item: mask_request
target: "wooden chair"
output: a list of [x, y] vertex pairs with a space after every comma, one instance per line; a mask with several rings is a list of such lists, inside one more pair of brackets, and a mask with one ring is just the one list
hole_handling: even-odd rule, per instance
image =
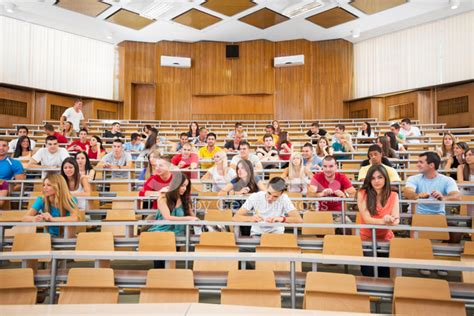
[[110, 186], [110, 192], [130, 192], [131, 190], [131, 188], [129, 183], [111, 183]]
[[[225, 221], [232, 222], [232, 219], [233, 215], [232, 210], [229, 209], [223, 210], [207, 209], [204, 216], [204, 220], [207, 221], [217, 221], [217, 222], [221, 221]], [[230, 225], [229, 229], [232, 233], [234, 231], [234, 227]]]
[[260, 306], [265, 307], [281, 307], [281, 293], [276, 287], [275, 277], [273, 272], [264, 270], [259, 271], [255, 270], [235, 270], [228, 273], [227, 286], [221, 290], [221, 304], [232, 305]]
[[[122, 210], [133, 209], [133, 210], [137, 209], [137, 200], [131, 199], [131, 200], [112, 201], [112, 209], [117, 210]], [[137, 197], [139, 192], [123, 191], [119, 191], [115, 193], [117, 197]]]
[[[11, 252], [39, 251], [51, 251], [51, 238], [50, 234], [46, 233], [19, 233], [14, 236]], [[37, 269], [37, 264], [38, 260], [25, 260], [25, 267], [33, 269], [35, 272]], [[43, 260], [39, 260], [42, 262], [49, 262], [48, 258]], [[15, 263], [16, 261], [11, 260]]]
[[348, 274], [317, 272], [308, 272], [305, 285], [305, 295], [303, 305], [304, 309], [310, 309], [332, 311], [341, 311], [366, 313], [370, 313], [370, 297], [367, 295], [362, 295], [358, 294], [355, 276]]
[[[446, 228], [448, 227], [447, 220], [445, 215], [431, 215], [417, 214], [413, 214], [412, 219], [412, 226], [417, 227], [433, 227]], [[438, 232], [418, 231], [418, 238], [421, 238], [433, 240], [450, 240], [449, 232]], [[410, 231], [410, 235], [414, 239], [414, 231]]]
[[119, 293], [118, 289], [114, 284], [114, 272], [112, 269], [104, 268], [72, 268], [69, 270], [67, 284], [60, 289], [60, 294], [58, 304], [114, 304], [118, 303], [118, 299]]
[[100, 205], [99, 192], [91, 192], [90, 195], [92, 197], [97, 197], [97, 199], [91, 200], [87, 200], [87, 202], [89, 210], [100, 209]]
[[[195, 246], [195, 252], [227, 252], [238, 253], [239, 249], [235, 242], [234, 234], [230, 232], [205, 232], [201, 234], [199, 244]], [[238, 270], [238, 260], [227, 260], [211, 261], [195, 260], [193, 266], [193, 271], [218, 271], [225, 272], [233, 270]]]
[[[136, 221], [135, 211], [132, 209], [123, 210], [119, 209], [119, 210], [112, 209], [107, 211], [105, 221]], [[112, 232], [114, 236], [137, 236], [137, 226], [129, 227], [124, 225], [114, 226], [104, 226], [100, 227], [102, 232]]]
[[140, 303], [199, 303], [199, 291], [194, 285], [193, 273], [191, 270], [177, 269], [152, 269], [148, 271], [146, 285], [140, 292]]
[[390, 242], [389, 258], [394, 258], [419, 259], [433, 260], [433, 256], [432, 245], [431, 241], [428, 239], [401, 238], [400, 238], [393, 238]]
[[206, 199], [202, 197], [218, 197], [218, 192], [199, 192], [198, 195], [199, 199], [197, 201], [197, 208], [206, 210], [211, 209], [219, 209], [217, 210], [223, 209], [222, 200], [214, 199]]
[[[83, 232], [78, 234], [76, 244], [75, 251], [114, 251], [114, 240], [112, 232]], [[110, 267], [110, 260], [99, 260], [95, 266], [103, 268]], [[83, 262], [92, 260], [75, 260], [76, 262], [80, 261]]]
[[21, 222], [23, 217], [26, 215], [27, 211], [15, 211], [10, 210], [6, 211], [0, 211], [0, 222]]
[[37, 290], [34, 283], [34, 274], [33, 269], [29, 268], [23, 269], [0, 269], [0, 305], [19, 305], [17, 304], [26, 305], [35, 304], [37, 297]]
[[[176, 252], [176, 241], [174, 232], [144, 232], [140, 234], [138, 249], [141, 252], [145, 251], [152, 252], [150, 251], [159, 252]], [[169, 268], [176, 268], [176, 262], [174, 261], [169, 261]]]
[[[263, 234], [260, 241], [260, 245], [256, 247], [256, 253], [276, 253], [301, 254], [301, 249], [297, 243], [297, 236], [293, 234]], [[255, 270], [282, 271], [290, 271], [290, 263], [286, 261], [279, 262], [275, 262], [257, 261]], [[301, 272], [301, 262], [297, 262], [295, 267], [297, 272]]]
[[6, 229], [5, 230], [5, 238], [12, 238], [16, 236], [17, 234], [21, 234], [36, 233], [37, 229], [37, 226], [13, 226], [12, 228]]
[[[304, 223], [323, 224], [333, 224], [333, 218], [331, 212], [320, 212], [308, 211], [304, 213], [303, 218]], [[324, 236], [325, 235], [335, 235], [335, 228], [319, 228], [303, 227], [301, 233], [303, 236], [308, 235]]]
[[[461, 205], [460, 208], [460, 215], [463, 216], [467, 216], [468, 214], [468, 209], [470, 208], [474, 208], [474, 206], [472, 205]], [[468, 196], [470, 195], [462, 195], [461, 197], [461, 201], [470, 201], [470, 202], [474, 201], [474, 195]]]
[[[474, 266], [474, 242], [470, 241], [471, 242], [465, 242], [464, 246], [464, 250], [461, 256], [461, 261], [466, 262], [472, 263]], [[464, 283], [473, 283], [474, 285], [474, 272], [467, 272], [463, 271], [462, 274], [462, 279]]]
[[362, 242], [359, 236], [343, 235], [324, 235], [323, 254], [328, 255], [335, 255], [358, 256], [363, 256]]

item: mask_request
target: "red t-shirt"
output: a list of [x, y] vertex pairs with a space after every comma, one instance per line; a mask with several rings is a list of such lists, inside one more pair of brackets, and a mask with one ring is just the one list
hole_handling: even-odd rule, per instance
[[[182, 159], [182, 154], [178, 154], [174, 156], [171, 160], [171, 164], [178, 166], [178, 164], [182, 161], [186, 164], [180, 168], [182, 169], [187, 168], [193, 163], [194, 163], [198, 164], [199, 160], [199, 158], [197, 154], [193, 153], [191, 153], [189, 157], [186, 159]], [[196, 172], [185, 172], [190, 179], [197, 179], [198, 177], [198, 173]]]
[[58, 132], [56, 132], [52, 135], [55, 136], [57, 139], [59, 144], [60, 143], [68, 143], [68, 142], [67, 138], [60, 133]]
[[[83, 143], [79, 140], [74, 140], [68, 147], [68, 148], [73, 146], [76, 145], [80, 147], [82, 149], [79, 151], [86, 151], [87, 149], [86, 145], [90, 147], [90, 144], [88, 140], [86, 143]], [[78, 150], [74, 150], [74, 151], [79, 152]]]
[[[146, 191], [159, 191], [170, 184], [172, 180], [172, 174], [167, 180], [163, 180], [159, 175], [152, 175], [145, 183], [143, 189], [139, 192], [139, 196], [145, 196]], [[153, 202], [153, 208], [157, 209], [157, 201], [156, 198]]]
[[[98, 159], [98, 152], [93, 152], [91, 148], [89, 146], [89, 149], [87, 153], [89, 158], [90, 159], [94, 159], [94, 160]], [[101, 153], [106, 151], [102, 149], [101, 152]]]
[[[290, 149], [284, 149], [280, 148], [279, 150], [280, 150], [279, 156], [280, 160], [282, 160], [289, 161], [291, 157], [291, 150], [292, 144], [288, 142], [287, 144], [289, 148]], [[280, 152], [283, 151], [283, 153]]]
[[[325, 189], [330, 188], [334, 191], [340, 190], [343, 192], [352, 186], [350, 181], [344, 174], [336, 172], [334, 181], [330, 183], [327, 181], [323, 172], [315, 173], [309, 184], [317, 187], [317, 192], [321, 192]], [[342, 203], [334, 201], [319, 201], [319, 211], [341, 211], [342, 207]], [[336, 197], [336, 194], [331, 196]]]

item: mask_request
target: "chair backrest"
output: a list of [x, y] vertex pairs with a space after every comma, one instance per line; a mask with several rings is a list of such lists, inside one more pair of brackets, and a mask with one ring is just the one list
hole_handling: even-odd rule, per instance
[[[470, 209], [474, 208], [474, 206], [472, 205], [465, 205], [465, 204], [460, 206], [460, 215], [463, 216], [467, 216], [468, 214], [468, 209]], [[461, 201], [474, 201], [474, 195], [462, 195], [461, 197]]]
[[89, 210], [100, 209], [100, 205], [99, 192], [91, 192], [90, 195], [92, 197], [98, 197], [95, 199], [91, 200], [87, 200]]
[[332, 293], [343, 293], [352, 294], [357, 293], [357, 287], [355, 275], [339, 273], [317, 272], [308, 272], [306, 276], [305, 291], [331, 292]]
[[292, 198], [302, 198], [302, 193], [300, 192], [286, 192], [287, 196], [291, 199]]
[[198, 192], [198, 196], [199, 198], [197, 201], [197, 208], [202, 209], [208, 210], [209, 209], [223, 209], [221, 200], [217, 199], [206, 199], [203, 197], [218, 197], [218, 192], [200, 191], [202, 192]]
[[409, 277], [402, 277], [400, 276], [395, 278], [394, 285], [394, 299], [401, 298], [433, 299], [434, 300], [450, 300], [451, 296], [449, 284], [446, 280], [434, 279], [421, 278]]
[[464, 244], [464, 248], [463, 253], [465, 255], [474, 255], [474, 242], [470, 241], [466, 241]]
[[83, 232], [78, 234], [76, 244], [76, 251], [114, 251], [114, 240], [112, 232]]
[[205, 221], [232, 221], [233, 213], [232, 215], [232, 210], [229, 209], [225, 210], [207, 209], [204, 218]]
[[[432, 227], [447, 228], [448, 226], [447, 220], [445, 215], [435, 215], [413, 214], [412, 221], [412, 226], [417, 227]], [[438, 232], [418, 231], [418, 238], [423, 238], [433, 240], [450, 240], [449, 232]], [[414, 237], [414, 231], [410, 232], [411, 237]]]
[[13, 238], [15, 235], [19, 234], [36, 233], [37, 229], [37, 227], [35, 226], [13, 226], [13, 227], [9, 229], [5, 229], [5, 237], [8, 238]]
[[35, 304], [37, 296], [37, 290], [34, 284], [34, 276], [33, 269], [27, 268], [21, 269], [0, 269], [0, 305]]
[[396, 258], [419, 259], [424, 259], [433, 260], [432, 242], [428, 239], [401, 238], [394, 238], [390, 242], [389, 258]]
[[131, 191], [130, 188], [130, 184], [128, 183], [111, 183], [110, 186], [110, 192], [126, 192]]
[[363, 256], [362, 242], [359, 236], [341, 235], [325, 235], [323, 243], [323, 254], [328, 255], [336, 255], [359, 256]]
[[50, 234], [46, 233], [20, 233], [15, 235], [14, 240], [13, 238], [12, 252], [19, 251], [51, 251], [51, 238]]
[[146, 287], [159, 288], [181, 289], [194, 288], [194, 281], [193, 274], [192, 270], [186, 269], [150, 269], [147, 274]]
[[[303, 218], [304, 223], [310, 224], [308, 223], [329, 224], [333, 224], [333, 215], [329, 212], [322, 212], [308, 211], [304, 213]], [[335, 235], [335, 228], [320, 228], [302, 227], [302, 235]]]
[[23, 217], [26, 215], [27, 211], [0, 211], [0, 222], [21, 222]]
[[84, 287], [112, 287], [115, 285], [114, 278], [114, 273], [113, 269], [107, 268], [71, 268], [68, 273], [67, 286]]
[[244, 270], [236, 270], [234, 271], [229, 271], [227, 281], [227, 288], [234, 289], [252, 290], [267, 289], [276, 289], [275, 274], [271, 271]]
[[234, 234], [230, 232], [203, 232], [200, 237], [199, 244], [199, 245], [204, 246], [234, 246], [236, 245], [235, 238]]
[[[236, 245], [233, 233], [227, 232], [205, 232], [201, 234], [199, 244], [195, 246], [195, 252], [231, 252], [238, 253], [239, 249]], [[223, 260], [213, 261], [195, 260], [193, 264], [193, 271], [223, 271], [238, 270], [238, 260]]]
[[135, 214], [135, 210], [131, 209], [112, 209], [107, 211], [105, 220], [108, 221], [135, 221], [136, 219]]
[[465, 303], [461, 301], [435, 300], [420, 299], [410, 298], [396, 298], [393, 303], [393, 312], [398, 315], [449, 315], [466, 316], [466, 310]]
[[140, 234], [138, 249], [138, 251], [167, 251], [172, 252], [176, 251], [176, 241], [174, 232], [144, 232]]
[[293, 247], [298, 247], [297, 240], [297, 236], [294, 234], [270, 234], [266, 233], [268, 234], [262, 234], [260, 242], [260, 246], [269, 247], [276, 247], [280, 248]]

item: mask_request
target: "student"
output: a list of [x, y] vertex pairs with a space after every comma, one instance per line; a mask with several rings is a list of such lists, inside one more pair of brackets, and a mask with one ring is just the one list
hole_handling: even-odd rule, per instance
[[56, 133], [52, 124], [47, 123], [47, 124], [44, 125], [44, 130], [47, 136], [47, 137], [52, 136], [54, 136], [59, 144], [67, 144], [68, 142], [67, 138], [62, 135], [61, 133], [57, 132]]
[[[180, 169], [188, 169], [192, 170], [197, 168], [199, 163], [199, 158], [197, 154], [192, 151], [192, 145], [189, 143], [185, 143], [182, 148], [181, 153], [176, 155], [171, 159], [171, 163], [176, 166]], [[198, 172], [183, 172], [191, 179], [198, 179]]]
[[[233, 217], [233, 221], [242, 222], [253, 222], [282, 223], [286, 222], [291, 223], [302, 223], [303, 221], [298, 211], [285, 193], [286, 188], [285, 181], [279, 177], [275, 177], [270, 180], [267, 189], [250, 195], [246, 201]], [[264, 233], [272, 233], [283, 234], [286, 227], [278, 226], [252, 225], [250, 236], [259, 236]], [[249, 215], [250, 212], [254, 215]]]
[[[8, 144], [7, 140], [0, 138], [0, 196], [7, 197], [9, 190], [9, 186], [7, 181], [12, 179], [19, 180], [23, 180], [26, 178], [22, 164], [16, 159], [9, 158], [7, 154], [8, 152]], [[22, 185], [18, 184], [14, 186], [14, 190], [19, 190]], [[0, 208], [4, 206], [5, 201], [0, 201]]]
[[288, 192], [296, 192], [301, 193], [305, 195], [307, 191], [307, 187], [309, 183], [309, 180], [313, 177], [313, 173], [309, 169], [304, 167], [303, 162], [303, 158], [300, 152], [297, 152], [292, 153], [290, 158], [289, 165], [282, 174], [282, 178], [285, 179], [288, 184]]
[[60, 148], [58, 142], [57, 138], [54, 136], [46, 136], [46, 148], [42, 148], [37, 151], [31, 158], [28, 164], [28, 168], [33, 168], [37, 167], [46, 168], [58, 168], [62, 165], [63, 160], [69, 157], [68, 151], [64, 148]]
[[396, 123], [392, 123], [390, 127], [390, 131], [395, 135], [397, 140], [400, 144], [404, 144], [406, 140], [406, 137], [404, 133], [401, 133], [401, 129], [400, 124]]
[[272, 125], [274, 129], [276, 134], [280, 134], [283, 130], [281, 128], [278, 120], [273, 120], [272, 123]]
[[306, 135], [312, 139], [311, 143], [314, 144], [316, 144], [317, 140], [321, 137], [325, 137], [327, 133], [327, 131], [319, 127], [319, 123], [317, 122], [313, 122], [310, 128], [311, 129], [307, 131]]
[[77, 134], [73, 127], [73, 123], [69, 121], [66, 121], [63, 126], [62, 133], [63, 136], [67, 138], [72, 138], [76, 136]]
[[257, 155], [249, 152], [251, 147], [250, 144], [246, 141], [242, 141], [240, 147], [239, 154], [235, 155], [232, 159], [230, 163], [230, 167], [235, 169], [239, 161], [243, 159], [248, 160], [252, 163], [253, 168], [256, 170], [260, 170], [264, 169]]
[[[68, 188], [72, 196], [76, 197], [89, 196], [91, 192], [91, 188], [88, 176], [81, 176], [78, 165], [75, 158], [69, 157], [64, 160], [61, 167], [61, 174], [65, 180]], [[86, 200], [81, 199], [77, 202], [77, 206], [79, 210], [86, 210]]]
[[[460, 164], [461, 166], [464, 162], [465, 156], [464, 157], [466, 150], [469, 148], [466, 142], [457, 142], [453, 147], [453, 156], [448, 158], [445, 165], [445, 170], [457, 169]], [[457, 175], [455, 174], [450, 174], [451, 177], [455, 180], [457, 180]]]
[[81, 129], [79, 133], [79, 139], [72, 142], [71, 143], [67, 148], [68, 151], [79, 152], [84, 151], [88, 151], [90, 147], [90, 143], [87, 138], [88, 136], [88, 131], [85, 129]]
[[79, 174], [80, 172], [81, 177], [86, 176], [88, 179], [88, 181], [93, 181], [95, 178], [95, 171], [92, 166], [90, 162], [89, 158], [86, 152], [78, 152], [76, 156], [76, 161], [78, 165], [79, 169]]
[[65, 110], [60, 119], [60, 126], [62, 131], [64, 128], [64, 123], [67, 121], [71, 122], [73, 130], [78, 133], [80, 130], [81, 121], [85, 120], [82, 110], [83, 104], [82, 99], [78, 98], [73, 101], [74, 102], [73, 106]]
[[[355, 151], [353, 147], [350, 135], [345, 133], [337, 133], [333, 136], [335, 137], [335, 142], [333, 139], [332, 147], [335, 153], [336, 152], [343, 152], [341, 153], [349, 152], [353, 152]], [[346, 159], [350, 157], [345, 155], [343, 157]], [[342, 157], [339, 158], [342, 159]]]
[[224, 188], [226, 184], [231, 182], [232, 179], [236, 177], [236, 173], [234, 169], [228, 166], [227, 154], [223, 151], [219, 151], [214, 154], [214, 166], [207, 170], [206, 174], [200, 179], [204, 181], [207, 180], [212, 180], [212, 192], [218, 192]]
[[236, 170], [236, 177], [229, 182], [219, 193], [219, 195], [241, 195], [250, 194], [261, 190], [265, 190], [266, 188], [263, 182], [262, 178], [254, 174], [254, 170], [251, 162], [247, 160], [240, 160], [237, 165]]
[[147, 163], [140, 174], [139, 179], [140, 180], [144, 180], [150, 178], [154, 173], [155, 168], [156, 164], [156, 161], [161, 158], [161, 152], [157, 149], [156, 148], [154, 149], [148, 153], [147, 158]]
[[262, 144], [266, 141], [264, 139], [266, 135], [271, 134], [273, 138], [274, 144], [277, 144], [279, 141], [279, 137], [276, 133], [274, 127], [271, 125], [266, 125], [265, 129], [265, 133], [259, 141], [258, 139], [258, 143]]
[[334, 150], [333, 149], [329, 144], [329, 143], [328, 139], [324, 136], [322, 136], [317, 140], [316, 145], [316, 154], [319, 158], [323, 159], [325, 157], [329, 155], [333, 155]]
[[[206, 140], [207, 146], [203, 146], [199, 151], [199, 158], [204, 159], [211, 159], [213, 158], [215, 153], [222, 150], [221, 149], [221, 148], [215, 145], [217, 137], [216, 134], [211, 132], [207, 135], [207, 139]], [[204, 169], [208, 169], [213, 166], [213, 163], [201, 163], [201, 168]]]
[[[48, 222], [71, 222], [78, 221], [78, 216], [77, 199], [72, 196], [64, 178], [58, 174], [48, 174], [43, 181], [43, 194], [37, 198], [30, 209], [23, 218], [22, 221], [27, 222], [39, 222], [43, 221]], [[48, 226], [47, 228], [49, 233], [54, 237], [59, 237], [60, 233], [60, 227], [56, 226]]]
[[185, 143], [189, 143], [189, 138], [186, 132], [182, 132], [179, 137], [179, 141], [176, 145], [173, 151], [178, 152], [180, 152], [182, 148], [182, 147]]
[[304, 166], [310, 170], [312, 172], [314, 172], [321, 169], [322, 159], [315, 154], [314, 153], [313, 147], [311, 143], [305, 143], [302, 148], [302, 154]]
[[[18, 138], [16, 139], [11, 140], [8, 144], [9, 148], [9, 152], [15, 152], [16, 147], [20, 137], [24, 136], [28, 136], [29, 132], [28, 128], [25, 126], [18, 126], [17, 128], [17, 132]], [[34, 140], [30, 139], [31, 150], [35, 149], [36, 143]]]
[[383, 155], [383, 157], [388, 158], [394, 159], [398, 159], [400, 157], [399, 156], [394, 149], [392, 149], [390, 145], [389, 140], [386, 136], [379, 136], [378, 138], [377, 136], [376, 144], [381, 147]]
[[357, 138], [374, 138], [375, 136], [370, 123], [368, 122], [363, 122], [362, 125], [361, 129], [359, 130], [357, 134]]
[[[116, 138], [113, 142], [112, 148], [112, 152], [105, 155], [98, 164], [96, 168], [115, 169], [130, 169], [132, 166], [132, 158], [130, 154], [124, 151], [123, 146], [123, 140]], [[128, 178], [130, 173], [124, 172], [114, 171], [112, 173], [112, 177], [121, 178]]]
[[401, 122], [400, 127], [401, 125], [401, 129], [399, 133], [403, 135], [405, 139], [405, 142], [409, 144], [416, 144], [420, 143], [420, 139], [409, 139], [406, 137], [417, 137], [421, 136], [421, 133], [418, 127], [414, 126], [411, 125], [411, 120], [408, 118], [404, 118]]
[[234, 138], [235, 139], [227, 141], [224, 146], [224, 150], [227, 152], [235, 152], [239, 151], [241, 142], [243, 138], [241, 134], [236, 134], [235, 133]]
[[385, 151], [384, 153], [384, 149], [380, 144], [382, 143], [378, 141], [379, 142], [375, 145], [379, 147], [378, 148], [377, 148], [373, 145], [369, 146], [368, 153], [367, 155], [368, 159], [363, 160], [361, 164], [361, 167], [364, 167], [370, 165], [370, 158], [369, 151], [378, 151], [379, 148], [380, 148], [382, 156], [381, 159], [381, 163], [387, 166], [392, 167], [393, 167], [392, 163], [391, 162], [386, 155]]
[[130, 140], [132, 141], [126, 143], [124, 146], [124, 150], [128, 152], [141, 152], [143, 149], [144, 151], [144, 146], [142, 142], [141, 135], [137, 133], [133, 133], [132, 132]]
[[21, 160], [28, 160], [32, 157], [33, 152], [31, 148], [31, 141], [29, 137], [27, 136], [21, 136], [18, 140], [18, 145], [17, 145], [13, 154], [13, 157], [18, 159]]
[[[169, 186], [172, 180], [173, 175], [170, 170], [170, 163], [163, 159], [159, 158], [154, 160], [153, 173], [146, 181], [142, 189], [139, 193], [139, 196], [145, 196], [158, 197], [162, 189]], [[155, 199], [153, 202], [153, 208], [157, 208], [157, 202]], [[151, 163], [149, 167], [153, 165]]]
[[235, 124], [234, 130], [229, 132], [226, 138], [228, 140], [229, 140], [233, 139], [235, 134], [241, 134], [244, 139], [247, 139], [248, 137], [247, 133], [244, 130], [242, 123], [238, 122]]
[[192, 138], [193, 139], [198, 137], [199, 135], [199, 124], [196, 122], [192, 122], [189, 126], [189, 131], [187, 133], [188, 138]]
[[[206, 141], [208, 133], [208, 129], [204, 127], [201, 127], [199, 131], [199, 135], [198, 137], [193, 139], [191, 143], [194, 145], [206, 145]], [[241, 135], [240, 133], [239, 135]]]
[[[276, 145], [279, 155], [279, 159], [283, 161], [289, 161], [292, 151], [292, 144], [286, 131], [282, 131], [279, 135], [279, 141]], [[285, 167], [289, 164], [285, 163], [284, 165]]]
[[[103, 137], [106, 138], [120, 138], [120, 139], [124, 138], [124, 136], [120, 131], [120, 127], [121, 127], [119, 122], [114, 122], [111, 127], [111, 131], [106, 130], [103, 134]], [[110, 144], [110, 141], [109, 142]]]
[[274, 145], [274, 142], [273, 137], [271, 134], [267, 134], [263, 136], [264, 142], [263, 146], [258, 148], [256, 152], [257, 157], [258, 157], [261, 162], [265, 162], [278, 160], [278, 151]]
[[386, 170], [389, 176], [391, 182], [402, 182], [396, 170], [389, 166], [383, 163], [383, 159], [382, 150], [379, 146], [374, 144], [369, 147], [368, 152], [368, 156], [370, 163], [369, 165], [362, 167], [359, 171], [358, 177], [358, 181], [364, 181], [369, 170], [372, 165], [382, 165]]
[[352, 143], [352, 138], [350, 134], [345, 132], [345, 125], [343, 124], [337, 124], [335, 127], [335, 132], [332, 138], [332, 140], [333, 148], [335, 143], [340, 143], [341, 139], [343, 138], [349, 142], [351, 145]]
[[443, 136], [441, 147], [438, 147], [436, 151], [437, 153], [440, 157], [442, 162], [442, 166], [446, 167], [448, 159], [455, 156], [454, 151], [454, 146], [456, 142], [456, 140], [453, 134], [449, 133], [445, 133]]
[[458, 181], [463, 181], [474, 182], [474, 148], [466, 149], [464, 163], [458, 166], [457, 169], [457, 177]]
[[99, 160], [103, 158], [104, 155], [105, 157], [106, 152], [105, 147], [104, 149], [102, 141], [100, 137], [96, 135], [92, 136], [90, 142], [90, 146], [87, 152], [87, 154], [90, 159]]
[[386, 131], [385, 136], [388, 140], [391, 148], [392, 149], [395, 151], [406, 151], [404, 147], [398, 140], [394, 132], [387, 132]]

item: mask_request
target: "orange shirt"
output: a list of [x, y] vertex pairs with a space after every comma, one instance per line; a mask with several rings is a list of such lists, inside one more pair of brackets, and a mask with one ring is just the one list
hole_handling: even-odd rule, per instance
[[[398, 193], [392, 192], [391, 193], [387, 201], [386, 205], [382, 207], [379, 203], [377, 206], [377, 215], [372, 215], [372, 218], [381, 219], [386, 215], [392, 215], [392, 210], [395, 204]], [[376, 236], [377, 240], [383, 240], [387, 241], [393, 239], [394, 235], [392, 231], [388, 229], [376, 229]], [[360, 233], [361, 239], [366, 240], [372, 240], [372, 229], [361, 228]], [[361, 218], [361, 224], [366, 224], [362, 217]], [[364, 198], [366, 197], [365, 192], [362, 190]]]

